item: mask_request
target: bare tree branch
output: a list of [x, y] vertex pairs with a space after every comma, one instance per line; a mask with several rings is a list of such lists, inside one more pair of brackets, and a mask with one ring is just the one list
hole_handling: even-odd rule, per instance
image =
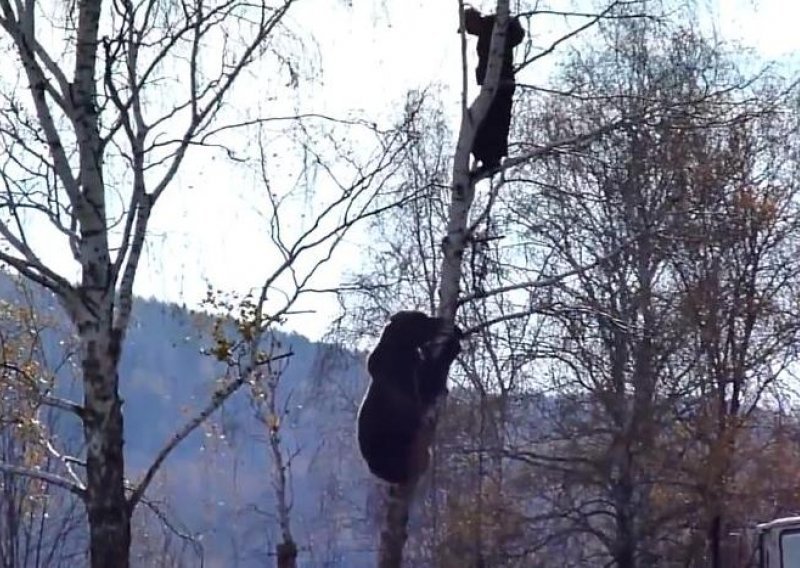
[[[221, 387], [213, 394], [211, 399], [205, 407], [189, 420], [177, 431], [173, 434], [156, 455], [153, 461], [140, 482], [134, 486], [128, 499], [129, 508], [133, 509], [140, 500], [162, 464], [176, 447], [229, 399], [237, 390], [243, 386], [250, 377], [253, 369], [246, 367], [240, 376]], [[276, 358], [282, 358], [291, 357], [291, 353], [278, 355]]]
[[82, 499], [86, 496], [85, 488], [75, 482], [63, 477], [47, 472], [32, 469], [3, 462], [0, 462], [0, 471], [4, 471], [11, 474], [37, 479], [66, 490]]

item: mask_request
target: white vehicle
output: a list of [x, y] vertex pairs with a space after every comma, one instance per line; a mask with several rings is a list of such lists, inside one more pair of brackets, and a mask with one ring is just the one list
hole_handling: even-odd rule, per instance
[[769, 522], [757, 525], [758, 545], [758, 567], [763, 568], [800, 568], [800, 516], [777, 519]]

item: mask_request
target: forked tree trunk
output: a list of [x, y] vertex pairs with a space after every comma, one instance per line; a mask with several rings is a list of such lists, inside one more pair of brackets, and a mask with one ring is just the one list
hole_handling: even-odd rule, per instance
[[[129, 567], [130, 531], [130, 510], [125, 496], [124, 475], [122, 402], [118, 390], [118, 365], [123, 331], [114, 330], [116, 276], [113, 272], [110, 257], [103, 171], [103, 149], [100, 136], [96, 84], [99, 41], [98, 34], [102, 0], [80, 0], [78, 4], [78, 19], [74, 77], [72, 88], [73, 121], [79, 152], [79, 195], [76, 205], [76, 214], [80, 228], [79, 251], [82, 274], [79, 296], [67, 304], [80, 337], [84, 395], [83, 423], [87, 455], [86, 504], [90, 529], [90, 552], [92, 568], [125, 568]], [[121, 298], [121, 303], [131, 298]]]

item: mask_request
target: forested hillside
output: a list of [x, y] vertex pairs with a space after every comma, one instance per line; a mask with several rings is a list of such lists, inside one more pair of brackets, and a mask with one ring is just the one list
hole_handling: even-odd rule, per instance
[[[267, 431], [257, 418], [257, 410], [244, 396], [229, 401], [214, 418], [190, 436], [173, 454], [154, 484], [151, 507], [136, 518], [138, 538], [134, 540], [134, 560], [139, 565], [160, 565], [165, 555], [181, 566], [264, 566], [278, 538], [270, 518], [275, 508]], [[291, 354], [282, 375], [278, 403], [283, 421], [281, 447], [290, 457], [293, 515], [303, 542], [303, 556], [312, 566], [369, 565], [363, 555], [372, 534], [367, 521], [357, 521], [366, 504], [371, 485], [366, 471], [357, 460], [354, 433], [355, 411], [365, 383], [362, 357], [310, 342], [297, 334], [280, 334], [281, 347]], [[134, 479], [140, 477], [155, 455], [174, 431], [208, 399], [225, 368], [211, 356], [200, 355], [213, 343], [211, 331], [215, 318], [151, 300], [136, 300], [128, 345], [121, 362], [121, 371], [128, 379], [123, 391], [129, 435], [125, 439], [125, 453]], [[46, 559], [46, 566], [69, 566], [85, 556], [85, 532], [80, 524], [81, 514], [59, 489], [40, 487], [31, 495], [32, 486], [9, 473], [0, 473], [4, 489], [1, 549], [11, 565], [36, 565], [37, 558]], [[2, 282], [4, 341], [26, 337], [25, 332], [11, 333], [19, 322], [9, 319], [13, 313], [25, 312], [27, 298], [41, 315], [36, 345], [46, 361], [61, 361], [74, 338], [64, 331], [66, 324], [51, 296], [40, 291], [23, 296], [8, 276]], [[48, 440], [52, 440], [64, 455], [80, 455], [80, 424], [51, 411], [41, 412], [42, 423], [21, 438], [13, 422], [5, 422], [0, 437], [0, 453], [6, 461], [43, 452], [42, 459], [56, 470], [61, 469], [55, 454], [48, 452]], [[64, 365], [58, 373], [64, 399], [80, 394], [71, 365]], [[348, 538], [338, 528], [345, 517], [357, 527]], [[4, 398], [3, 410], [11, 415], [13, 400]]]

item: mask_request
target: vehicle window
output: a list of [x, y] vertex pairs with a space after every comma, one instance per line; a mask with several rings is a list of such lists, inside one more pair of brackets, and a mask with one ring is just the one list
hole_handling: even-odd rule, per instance
[[795, 568], [800, 567], [800, 529], [782, 531], [780, 539], [781, 561], [782, 568]]

